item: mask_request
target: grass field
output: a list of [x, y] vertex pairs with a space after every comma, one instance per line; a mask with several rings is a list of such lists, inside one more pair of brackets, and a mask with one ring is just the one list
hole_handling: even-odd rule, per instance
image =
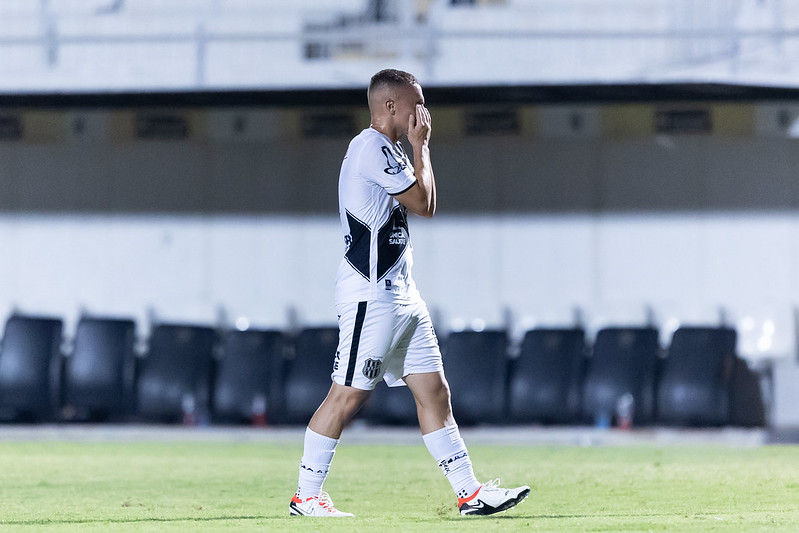
[[478, 478], [501, 476], [506, 485], [528, 483], [534, 488], [531, 497], [516, 508], [496, 518], [462, 518], [457, 514], [451, 489], [423, 446], [341, 445], [326, 487], [339, 508], [356, 513], [356, 519], [308, 519], [287, 517], [287, 503], [295, 488], [301, 443], [163, 442], [0, 442], [0, 531], [343, 531], [350, 532], [395, 531], [707, 531], [799, 531], [799, 446], [772, 446], [737, 448], [718, 445], [657, 447], [653, 445], [606, 447], [540, 446], [472, 446], [470, 450]]

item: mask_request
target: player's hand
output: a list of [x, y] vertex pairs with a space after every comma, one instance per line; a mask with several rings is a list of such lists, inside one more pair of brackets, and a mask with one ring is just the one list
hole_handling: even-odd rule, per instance
[[416, 104], [415, 114], [409, 115], [408, 139], [412, 146], [418, 146], [428, 142], [431, 135], [431, 117], [429, 112], [425, 106], [421, 104]]

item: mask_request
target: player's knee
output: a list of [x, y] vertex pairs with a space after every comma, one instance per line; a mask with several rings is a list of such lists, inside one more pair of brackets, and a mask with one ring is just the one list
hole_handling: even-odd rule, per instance
[[451, 397], [451, 393], [450, 388], [446, 380], [442, 379], [439, 383], [435, 392], [436, 396], [437, 396], [439, 401], [445, 402], [449, 404]]
[[330, 407], [338, 413], [338, 418], [345, 420], [352, 418], [360, 409], [368, 398], [369, 392], [356, 389], [349, 387], [342, 387], [336, 389], [330, 396], [328, 400]]
[[419, 395], [415, 397], [418, 408], [434, 410], [439, 412], [445, 409], [450, 409], [451, 398], [450, 395], [450, 389], [446, 383], [441, 383]]

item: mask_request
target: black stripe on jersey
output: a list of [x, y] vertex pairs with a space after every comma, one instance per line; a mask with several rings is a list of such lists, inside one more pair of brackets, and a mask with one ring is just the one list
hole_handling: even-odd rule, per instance
[[392, 211], [386, 223], [378, 230], [377, 243], [377, 279], [380, 280], [393, 268], [402, 256], [407, 247], [409, 240], [409, 233], [407, 223], [406, 210], [402, 205], [397, 205]]
[[366, 312], [367, 305], [367, 301], [360, 301], [358, 305], [352, 337], [351, 343], [350, 354], [345, 381], [345, 386], [352, 386], [352, 383], [356, 364], [361, 333]]
[[396, 196], [402, 194], [406, 192], [416, 185], [419, 182], [415, 181], [406, 188], [401, 191], [393, 193], [388, 193], [392, 196]]
[[396, 152], [397, 151], [400, 155], [401, 159], [408, 165], [410, 165], [410, 161], [404, 149], [404, 147], [401, 142], [402, 141], [397, 141], [395, 145]]
[[349, 245], [345, 254], [345, 258], [352, 267], [368, 281], [370, 280], [370, 262], [371, 232], [370, 227], [355, 217], [347, 210], [346, 213], [349, 229], [349, 236], [350, 240]]

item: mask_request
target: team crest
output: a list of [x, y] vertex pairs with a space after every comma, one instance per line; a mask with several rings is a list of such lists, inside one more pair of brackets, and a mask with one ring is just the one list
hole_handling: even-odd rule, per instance
[[375, 379], [379, 374], [381, 366], [381, 361], [369, 358], [364, 363], [362, 372], [365, 377], [370, 380]]

